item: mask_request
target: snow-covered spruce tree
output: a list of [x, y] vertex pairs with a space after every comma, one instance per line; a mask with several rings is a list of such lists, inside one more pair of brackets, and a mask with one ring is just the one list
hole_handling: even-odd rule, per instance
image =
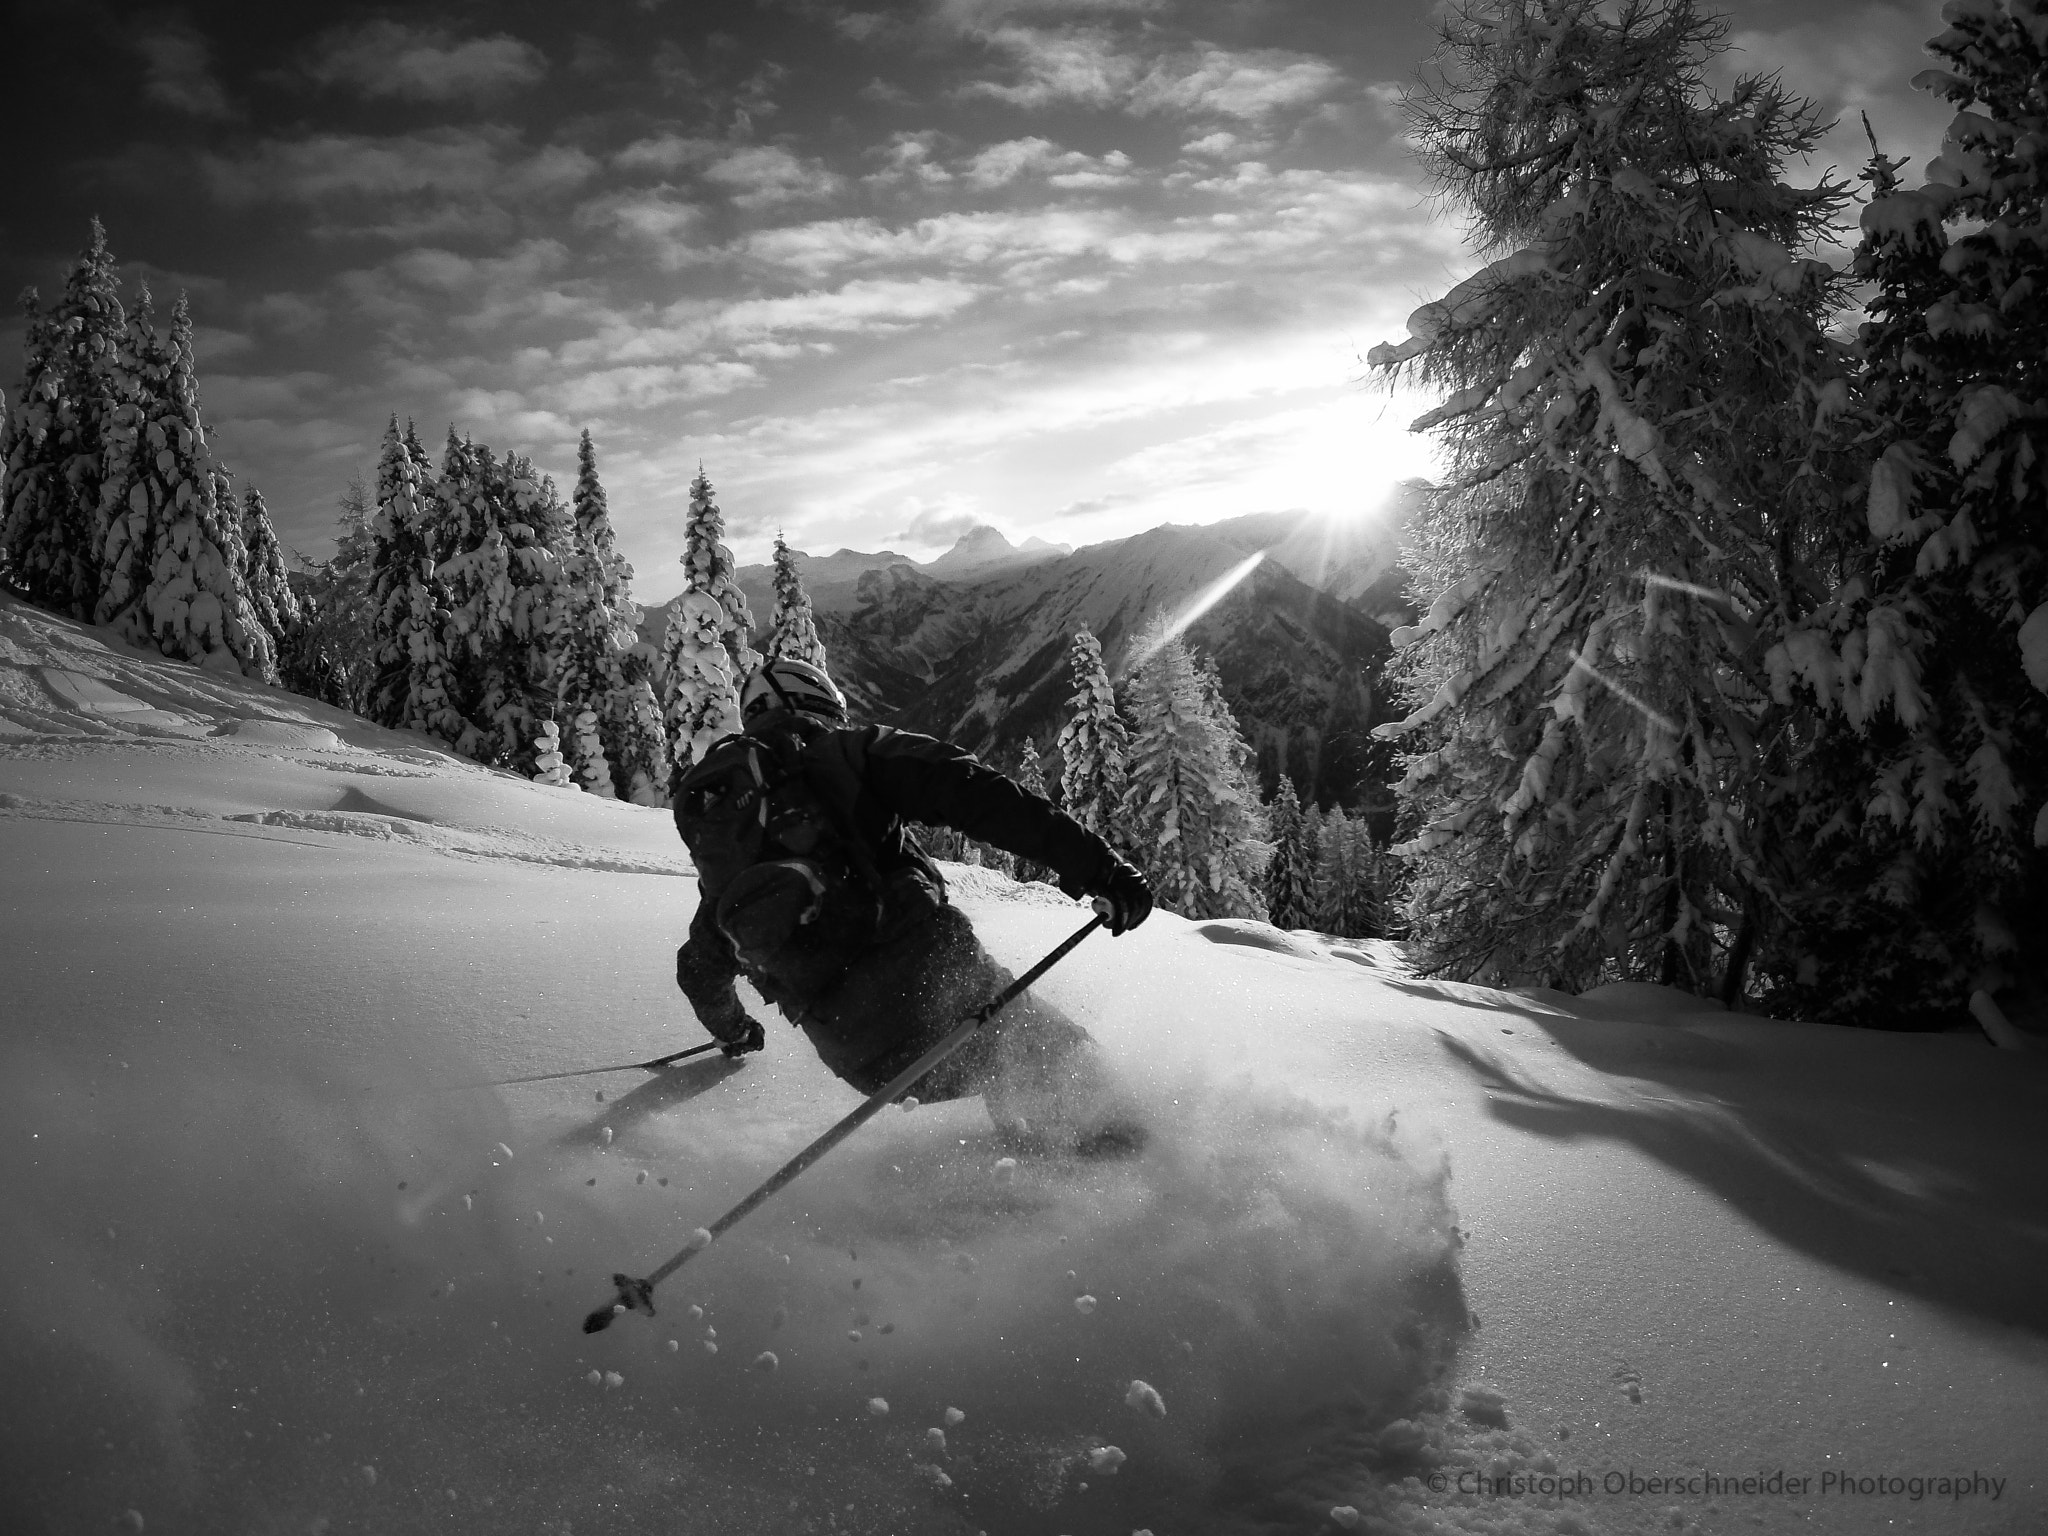
[[777, 534], [773, 557], [773, 580], [775, 604], [764, 652], [770, 658], [784, 657], [809, 662], [821, 668], [826, 667], [826, 649], [817, 634], [811, 603], [795, 564], [794, 557], [782, 535]]
[[241, 531], [244, 549], [243, 582], [256, 617], [272, 638], [274, 654], [280, 651], [287, 635], [300, 623], [299, 603], [290, 583], [283, 553], [260, 492], [253, 485], [243, 496], [240, 509]]
[[1136, 725], [1130, 745], [1129, 776], [1121, 810], [1130, 854], [1152, 880], [1162, 904], [1190, 918], [1265, 917], [1265, 901], [1255, 886], [1264, 847], [1241, 837], [1246, 812], [1235, 800], [1245, 792], [1237, 751], [1243, 746], [1233, 721], [1220, 721], [1212, 712], [1204, 678], [1186, 645], [1156, 626], [1139, 641], [1137, 654], [1144, 658], [1129, 680], [1128, 693]]
[[1065, 812], [1084, 827], [1120, 847], [1126, 846], [1118, 820], [1128, 778], [1129, 739], [1096, 638], [1085, 626], [1075, 633], [1069, 658], [1076, 692], [1067, 702], [1073, 713], [1055, 741], [1061, 760], [1061, 804]]
[[1316, 920], [1315, 866], [1308, 843], [1308, 826], [1291, 781], [1283, 775], [1279, 778], [1274, 798], [1269, 807], [1269, 823], [1273, 852], [1266, 866], [1264, 887], [1270, 920], [1282, 929], [1309, 928]]
[[245, 559], [239, 506], [221, 503], [216, 492], [217, 473], [206, 438], [194, 379], [191, 320], [183, 298], [175, 305], [169, 342], [157, 336], [146, 289], [129, 319], [120, 359], [122, 404], [114, 411], [107, 434], [103, 499], [102, 583], [94, 620], [133, 644], [153, 646], [167, 656], [268, 680], [276, 677], [273, 644], [250, 601], [243, 577]]
[[465, 725], [459, 705], [458, 684], [445, 638], [446, 594], [435, 573], [440, 560], [452, 550], [452, 526], [448, 511], [439, 501], [425, 454], [410, 426], [401, 434], [394, 414], [384, 437], [377, 478], [377, 509], [371, 528], [370, 584], [376, 646], [376, 674], [370, 697], [372, 716], [387, 726], [424, 731], [451, 743], [460, 737]]
[[457, 669], [465, 728], [453, 743], [457, 751], [478, 761], [531, 776], [538, 726], [555, 711], [561, 665], [559, 619], [567, 604], [562, 591], [562, 565], [548, 539], [566, 536], [574, 524], [551, 485], [517, 452], [500, 461], [486, 445], [456, 439], [452, 429], [436, 497], [450, 511], [455, 549], [437, 566], [436, 575], [446, 593], [445, 646]]
[[101, 565], [105, 531], [103, 485], [107, 472], [108, 440], [129, 376], [119, 363], [127, 332], [114, 261], [98, 219], [92, 220], [90, 243], [74, 265], [59, 303], [47, 314], [39, 313], [33, 291], [23, 297], [28, 323], [20, 415], [0, 491], [0, 564], [13, 584], [38, 604], [89, 622], [97, 610], [103, 577]]
[[1377, 733], [1409, 740], [1400, 853], [1414, 873], [1408, 910], [1429, 969], [1461, 977], [1582, 987], [1611, 976], [1656, 979], [1699, 991], [1740, 982], [1744, 927], [1783, 912], [1773, 785], [1800, 771], [1798, 734], [1771, 694], [1764, 657], [1825, 598], [1842, 556], [1836, 465], [1819, 430], [1848, 403], [1843, 351], [1825, 332], [1843, 291], [1838, 273], [1806, 255], [1846, 196], [1838, 183], [1793, 187], [1782, 168], [1817, 142], [1817, 114], [1769, 79], [1743, 79], [1723, 98], [1703, 82], [1726, 28], [1684, 0], [1491, 0], [1449, 16], [1431, 80], [1410, 102], [1421, 155], [1445, 196], [1471, 214], [1475, 246], [1496, 260], [1411, 317], [1408, 341], [1373, 350], [1376, 367], [1413, 370], [1449, 397], [1414, 425], [1438, 434], [1450, 476], [1416, 521], [1411, 561], [1428, 616], [1396, 636], [1414, 712]]
[[746, 598], [736, 582], [731, 551], [724, 543], [724, 523], [710, 482], [701, 467], [690, 488], [690, 509], [681, 559], [686, 575], [684, 591], [672, 611], [662, 647], [667, 719], [673, 760], [678, 770], [697, 760], [718, 740], [739, 730], [738, 686], [760, 661], [750, 644], [752, 618]]
[[[594, 445], [587, 429], [579, 439], [579, 470], [570, 520], [563, 528], [559, 579], [555, 588], [558, 611], [553, 619], [558, 655], [553, 680], [561, 718], [571, 722], [563, 742], [578, 783], [609, 798], [618, 791], [603, 737], [617, 696], [625, 686], [623, 671], [639, 614], [626, 593], [632, 570], [616, 551], [606, 498], [597, 473]], [[594, 735], [577, 727], [583, 711], [590, 710], [598, 726]], [[605, 763], [602, 775], [593, 768], [598, 761]]]
[[1822, 783], [1801, 805], [1831, 886], [1804, 908], [1796, 941], [1764, 961], [1785, 1006], [1834, 1019], [1924, 1025], [1956, 1019], [1967, 1006], [1996, 1038], [2016, 1019], [2048, 1030], [2048, 1023], [2048, 704], [2048, 253], [2041, 241], [2048, 194], [2048, 9], [2032, 0], [1953, 0], [1942, 13], [1950, 28], [1927, 45], [1944, 65], [1914, 79], [1959, 108], [1925, 185], [1908, 190], [1875, 145], [1854, 274], [1876, 288], [1859, 339], [1865, 369], [1856, 427], [1875, 456], [1864, 507], [1869, 539], [1831, 608], [1771, 658], [1781, 697], [1818, 700], [1829, 713], [1831, 744], [1850, 771], [1842, 788]]

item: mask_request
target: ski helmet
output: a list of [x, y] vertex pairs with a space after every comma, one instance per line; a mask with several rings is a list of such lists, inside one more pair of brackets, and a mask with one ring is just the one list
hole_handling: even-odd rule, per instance
[[742, 688], [740, 698], [742, 719], [750, 720], [765, 711], [778, 708], [806, 711], [844, 721], [848, 713], [845, 697], [823, 669], [805, 661], [787, 657], [771, 659], [752, 671]]

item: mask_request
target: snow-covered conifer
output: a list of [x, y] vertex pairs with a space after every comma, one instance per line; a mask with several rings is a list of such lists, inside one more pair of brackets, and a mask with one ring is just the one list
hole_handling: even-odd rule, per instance
[[[1045, 781], [1036, 746], [1027, 737], [1021, 747], [1019, 763], [1015, 778], [1019, 786], [1031, 794], [1043, 798], [1049, 798], [1048, 788]], [[1012, 874], [1021, 882], [1048, 882], [1052, 877], [1045, 867], [1019, 859], [1012, 859]]]
[[456, 439], [452, 430], [436, 497], [450, 511], [455, 548], [438, 566], [435, 575], [447, 594], [446, 643], [460, 678], [465, 729], [454, 742], [456, 750], [481, 762], [527, 771], [539, 722], [554, 710], [561, 664], [562, 564], [547, 539], [566, 536], [574, 524], [548, 482], [517, 452], [500, 461], [486, 445]]
[[1185, 644], [1157, 626], [1140, 641], [1138, 654], [1144, 658], [1128, 683], [1136, 729], [1130, 743], [1129, 776], [1122, 809], [1130, 854], [1152, 879], [1162, 904], [1188, 917], [1266, 916], [1265, 901], [1254, 885], [1265, 849], [1245, 836], [1248, 818], [1238, 799], [1243, 793], [1242, 740], [1233, 721], [1216, 718], [1206, 679]]
[[245, 559], [239, 507], [221, 504], [195, 386], [190, 313], [182, 297], [175, 307], [169, 342], [156, 335], [145, 290], [130, 321], [119, 364], [127, 382], [108, 433], [102, 510], [105, 528], [101, 567], [105, 577], [94, 618], [134, 644], [151, 644], [166, 655], [269, 680], [275, 676], [273, 641], [252, 607], [243, 578]]
[[732, 553], [724, 543], [724, 523], [710, 482], [701, 467], [690, 488], [691, 501], [682, 560], [686, 575], [684, 592], [672, 610], [664, 640], [663, 669], [667, 701], [665, 711], [675, 765], [681, 767], [697, 760], [718, 740], [740, 729], [737, 686], [760, 661], [750, 644], [752, 620], [747, 601], [735, 578]]
[[1125, 844], [1117, 822], [1127, 783], [1128, 736], [1096, 637], [1085, 626], [1075, 633], [1069, 659], [1076, 693], [1067, 701], [1073, 712], [1057, 738], [1056, 747], [1061, 759], [1061, 804], [1066, 813], [1083, 826], [1122, 848]]
[[1617, 974], [1709, 990], [1730, 958], [1731, 913], [1773, 902], [1773, 787], [1802, 743], [1768, 693], [1763, 659], [1826, 592], [1839, 551], [1836, 455], [1821, 429], [1848, 404], [1845, 354], [1827, 333], [1844, 291], [1840, 274], [1811, 254], [1846, 195], [1838, 183], [1794, 187], [1783, 168], [1818, 143], [1818, 114], [1769, 78], [1741, 78], [1725, 96], [1705, 84], [1726, 27], [1685, 0], [1611, 7], [1600, 0], [1494, 0], [1449, 12], [1432, 80], [1411, 103], [1422, 157], [1445, 194], [1471, 216], [1477, 250], [1496, 259], [1410, 318], [1410, 339], [1372, 352], [1377, 367], [1412, 366], [1447, 397], [1415, 424], [1441, 440], [1452, 475], [1411, 528], [1410, 559], [1428, 616], [1397, 634], [1413, 713], [1378, 732], [1408, 741], [1402, 853], [1416, 872], [1410, 909], [1432, 968], [1455, 975], [1580, 987]]
[[1271, 922], [1288, 930], [1312, 926], [1317, 916], [1314, 861], [1307, 841], [1308, 826], [1291, 781], [1282, 774], [1268, 814], [1273, 851], [1266, 868], [1264, 888]]
[[[597, 471], [594, 443], [587, 429], [580, 438], [572, 521], [564, 528], [556, 593], [554, 687], [566, 718], [576, 721], [584, 708], [593, 711], [598, 735], [589, 737], [572, 725], [566, 745], [579, 783], [611, 798], [622, 786], [613, 772], [606, 737], [622, 745], [631, 727], [631, 689], [638, 679], [633, 649], [639, 612], [627, 593], [632, 568], [615, 549], [607, 502]], [[599, 791], [593, 763], [603, 760], [605, 789]]]
[[773, 553], [773, 580], [775, 604], [765, 651], [767, 657], [803, 660], [823, 668], [827, 665], [825, 647], [817, 635], [811, 603], [796, 566], [793, 554], [782, 536], [778, 533]]
[[371, 526], [372, 547], [370, 581], [376, 644], [376, 678], [371, 690], [372, 715], [388, 726], [428, 732], [452, 743], [464, 730], [455, 671], [445, 636], [446, 595], [436, 576], [437, 564], [452, 548], [449, 516], [439, 501], [410, 425], [402, 436], [394, 414], [384, 437], [377, 478], [377, 510]]
[[1782, 945], [1759, 956], [1775, 1004], [1807, 1014], [1868, 1021], [2021, 1014], [2048, 1028], [2048, 749], [2048, 254], [2039, 238], [2048, 209], [2048, 98], [2048, 11], [2033, 0], [1951, 0], [1942, 13], [1950, 28], [1927, 44], [1943, 65], [1914, 80], [1958, 109], [1925, 185], [1908, 189], [1875, 144], [1854, 274], [1875, 288], [1859, 338], [1864, 367], [1859, 411], [1844, 425], [1874, 456], [1862, 510], [1867, 536], [1834, 600], [1767, 657], [1770, 684], [1782, 699], [1816, 700], [1827, 713], [1827, 778], [1801, 785], [1802, 841], [1820, 856], [1819, 879]]
[[28, 322], [20, 413], [0, 484], [0, 567], [33, 602], [87, 621], [96, 613], [103, 583], [102, 554], [106, 527], [103, 490], [114, 420], [133, 375], [120, 365], [128, 331], [103, 227], [94, 218], [90, 242], [69, 275], [62, 298], [48, 314], [39, 313], [32, 292], [25, 300]]
[[1383, 936], [1385, 928], [1382, 894], [1382, 860], [1374, 846], [1365, 819], [1347, 816], [1341, 807], [1333, 807], [1323, 821], [1315, 871], [1316, 927], [1331, 935], [1354, 938]]
[[252, 607], [277, 648], [300, 619], [299, 604], [291, 586], [283, 554], [260, 491], [253, 486], [243, 495], [240, 512], [244, 554], [244, 582]]
[[570, 769], [561, 752], [560, 727], [554, 719], [547, 718], [537, 722], [529, 753], [533, 769], [531, 776], [535, 781], [553, 787], [572, 787], [573, 781]]

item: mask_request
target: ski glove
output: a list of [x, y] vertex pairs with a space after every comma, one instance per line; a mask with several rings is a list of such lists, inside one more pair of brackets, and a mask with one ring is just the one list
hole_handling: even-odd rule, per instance
[[728, 1058], [734, 1058], [762, 1049], [765, 1044], [765, 1034], [762, 1024], [743, 1014], [744, 1029], [738, 1036], [722, 1040], [722, 1054]]
[[1108, 905], [1107, 922], [1112, 935], [1119, 935], [1141, 924], [1151, 912], [1154, 902], [1153, 890], [1145, 876], [1128, 863], [1119, 859], [1114, 861], [1107, 876], [1101, 879], [1087, 894], [1101, 899]]

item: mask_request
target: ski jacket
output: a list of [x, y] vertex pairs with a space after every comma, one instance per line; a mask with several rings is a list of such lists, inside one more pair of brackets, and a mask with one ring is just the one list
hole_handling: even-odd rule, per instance
[[[868, 853], [881, 886], [878, 941], [903, 934], [929, 918], [946, 902], [944, 877], [903, 825], [906, 820], [947, 826], [1057, 873], [1062, 889], [1077, 895], [1100, 889], [1120, 860], [1105, 841], [957, 746], [932, 737], [883, 726], [837, 728], [802, 713], [775, 711], [748, 725], [747, 734], [768, 738], [781, 731], [798, 736], [805, 779], [845, 836]], [[746, 1016], [733, 985], [744, 969], [730, 941], [713, 920], [721, 893], [700, 878], [698, 908], [677, 959], [677, 983], [707, 1029], [724, 1039], [744, 1029]], [[815, 1000], [774, 975], [748, 972], [750, 981], [788, 1014]]]

